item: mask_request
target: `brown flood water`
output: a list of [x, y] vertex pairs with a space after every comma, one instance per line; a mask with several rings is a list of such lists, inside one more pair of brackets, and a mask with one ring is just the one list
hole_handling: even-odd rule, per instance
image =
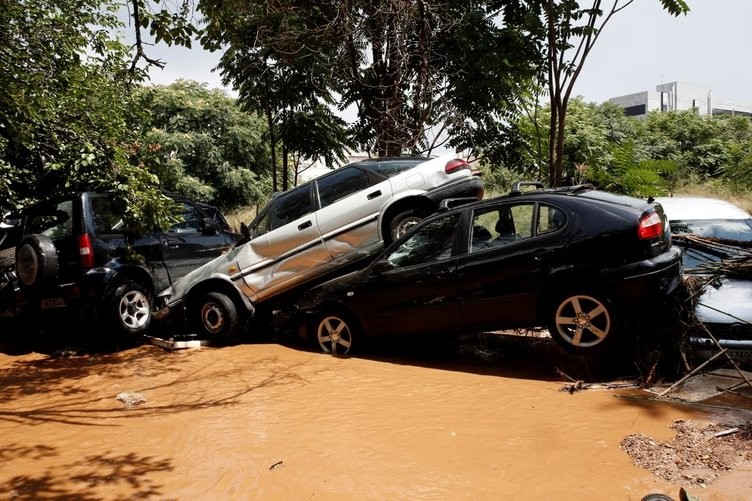
[[[677, 407], [640, 398], [619, 398], [620, 390], [561, 391], [565, 383], [555, 369], [561, 355], [541, 340], [527, 338], [517, 345], [486, 350], [482, 344], [453, 354], [402, 353], [397, 345], [381, 356], [338, 358], [287, 344], [266, 343], [170, 351], [148, 344], [110, 353], [59, 358], [34, 351], [22, 353], [0, 351], [0, 499], [67, 500], [245, 500], [249, 499], [408, 500], [637, 500], [658, 491], [678, 499], [679, 485], [670, 484], [635, 466], [619, 444], [627, 434], [642, 433], [663, 441], [673, 436], [668, 426], [673, 420], [714, 418], [689, 407]], [[719, 483], [691, 493], [704, 501], [744, 499], [750, 488]], [[115, 397], [126, 391], [142, 396], [146, 402], [129, 407]], [[584, 369], [581, 364], [565, 367], [568, 374]]]

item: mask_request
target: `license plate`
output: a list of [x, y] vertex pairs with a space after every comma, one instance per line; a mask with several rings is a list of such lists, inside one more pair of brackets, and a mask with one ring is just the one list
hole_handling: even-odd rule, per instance
[[43, 299], [41, 305], [42, 309], [65, 308], [67, 305], [62, 298], [46, 298], [48, 299]]
[[748, 361], [752, 359], [752, 350], [728, 350], [727, 353], [735, 359]]

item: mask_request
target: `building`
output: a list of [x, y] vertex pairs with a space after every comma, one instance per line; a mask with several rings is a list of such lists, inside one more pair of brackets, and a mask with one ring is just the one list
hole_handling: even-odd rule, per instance
[[738, 102], [717, 98], [708, 86], [681, 82], [672, 82], [664, 84], [656, 85], [656, 92], [646, 91], [610, 98], [609, 101], [618, 105], [623, 108], [628, 116], [643, 118], [651, 111], [664, 111], [695, 110], [701, 115], [739, 115], [752, 116], [752, 104]]

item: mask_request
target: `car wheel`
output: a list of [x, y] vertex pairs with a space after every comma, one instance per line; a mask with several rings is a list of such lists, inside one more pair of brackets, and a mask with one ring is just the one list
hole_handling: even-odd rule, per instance
[[24, 286], [31, 287], [38, 285], [46, 281], [53, 281], [57, 275], [58, 269], [58, 260], [56, 248], [51, 239], [44, 235], [30, 235], [23, 238], [16, 249], [16, 268], [18, 277], [20, 281]]
[[326, 353], [330, 353], [334, 355], [347, 355], [352, 352], [353, 342], [353, 337], [358, 335], [354, 334], [355, 328], [354, 321], [347, 315], [339, 312], [321, 315], [315, 323], [313, 333], [315, 337], [315, 342], [319, 349]]
[[239, 319], [237, 309], [232, 299], [224, 294], [216, 292], [212, 292], [206, 294], [198, 305], [197, 312], [197, 317], [195, 321], [199, 336], [209, 339], [228, 339], [233, 337], [237, 333], [239, 325]]
[[621, 335], [621, 323], [613, 300], [603, 293], [591, 291], [579, 291], [562, 294], [553, 304], [549, 325], [550, 334], [562, 347], [571, 352], [585, 354], [606, 352], [616, 345]]
[[388, 226], [389, 232], [385, 241], [387, 245], [398, 239], [424, 218], [425, 218], [425, 212], [415, 209], [410, 209], [396, 214], [390, 221]]
[[149, 288], [139, 282], [131, 280], [126, 280], [119, 283], [114, 290], [111, 302], [117, 328], [124, 334], [128, 336], [135, 336], [144, 334], [149, 328], [151, 324], [153, 304], [152, 295]]

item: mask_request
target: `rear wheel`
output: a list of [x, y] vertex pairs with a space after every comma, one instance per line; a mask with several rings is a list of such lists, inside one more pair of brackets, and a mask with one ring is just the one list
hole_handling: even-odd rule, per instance
[[330, 353], [336, 355], [347, 355], [352, 352], [353, 342], [353, 337], [357, 338], [356, 328], [354, 322], [350, 316], [341, 312], [333, 312], [320, 315], [314, 323], [313, 332], [315, 343], [318, 348], [325, 353]]
[[198, 304], [195, 323], [199, 336], [214, 340], [227, 339], [234, 337], [238, 331], [239, 325], [239, 319], [237, 309], [232, 299], [224, 294], [217, 292], [212, 292], [206, 294]]
[[600, 291], [594, 290], [576, 290], [561, 294], [552, 304], [549, 322], [549, 331], [554, 340], [568, 351], [583, 354], [592, 354], [609, 352], [615, 348], [620, 341], [623, 334], [623, 327], [613, 298]]
[[390, 221], [388, 225], [389, 232], [385, 239], [385, 243], [388, 245], [399, 238], [426, 217], [425, 212], [417, 209], [409, 209], [396, 214]]
[[147, 332], [151, 324], [153, 304], [153, 296], [149, 288], [137, 281], [131, 280], [124, 280], [115, 287], [110, 303], [110, 307], [115, 321], [116, 328], [122, 333], [128, 336], [142, 335]]

